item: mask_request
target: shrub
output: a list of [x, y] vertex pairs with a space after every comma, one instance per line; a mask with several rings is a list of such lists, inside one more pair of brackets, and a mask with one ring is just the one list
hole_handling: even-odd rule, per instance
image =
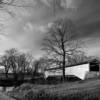
[[17, 92], [22, 92], [27, 91], [31, 89], [32, 89], [33, 85], [28, 83], [26, 84], [24, 84], [20, 86], [13, 90]]

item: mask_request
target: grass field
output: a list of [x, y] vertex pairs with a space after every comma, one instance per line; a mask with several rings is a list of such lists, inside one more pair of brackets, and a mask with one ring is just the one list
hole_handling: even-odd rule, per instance
[[28, 84], [24, 84], [19, 87], [15, 88], [13, 91], [8, 93], [8, 95], [12, 96], [13, 97], [18, 99], [19, 100], [75, 100], [73, 99], [78, 100], [100, 100], [100, 79], [90, 79], [92, 80], [83, 81], [66, 83], [55, 85], [38, 85]]

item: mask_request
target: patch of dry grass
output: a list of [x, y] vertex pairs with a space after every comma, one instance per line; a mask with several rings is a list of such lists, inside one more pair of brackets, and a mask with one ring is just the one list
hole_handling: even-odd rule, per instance
[[15, 89], [11, 92], [9, 94], [10, 96], [18, 98], [21, 100], [75, 100], [73, 99], [80, 100], [100, 100], [100, 79], [94, 79], [96, 80], [92, 80], [80, 82], [66, 83], [55, 85], [38, 85], [28, 84], [24, 84], [19, 87]]

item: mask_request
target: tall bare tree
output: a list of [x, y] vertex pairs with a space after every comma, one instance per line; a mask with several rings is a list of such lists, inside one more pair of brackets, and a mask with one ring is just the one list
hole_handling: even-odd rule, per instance
[[42, 46], [43, 45], [42, 51], [43, 50], [45, 50], [49, 56], [50, 58], [52, 55], [53, 59], [55, 59], [53, 58], [59, 59], [60, 63], [61, 62], [63, 73], [63, 82], [65, 79], [65, 70], [66, 64], [68, 61], [68, 56], [72, 56], [74, 53], [75, 52], [80, 52], [81, 45], [80, 47], [80, 45], [81, 41], [77, 40], [76, 38], [78, 34], [77, 33], [77, 29], [74, 23], [70, 20], [66, 18], [64, 19], [58, 19], [57, 21], [53, 22], [52, 26], [49, 28], [47, 33], [45, 37], [44, 38]]

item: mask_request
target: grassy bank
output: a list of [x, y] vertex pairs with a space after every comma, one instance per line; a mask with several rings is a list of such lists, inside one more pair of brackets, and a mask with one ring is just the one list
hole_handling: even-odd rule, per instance
[[67, 83], [55, 85], [38, 85], [28, 84], [24, 84], [19, 87], [18, 87], [11, 92], [8, 93], [8, 95], [13, 96], [11, 97], [18, 98], [20, 100], [75, 100], [73, 99], [80, 100], [100, 100], [100, 80], [98, 79], [94, 79], [96, 80], [91, 80], [79, 82]]

